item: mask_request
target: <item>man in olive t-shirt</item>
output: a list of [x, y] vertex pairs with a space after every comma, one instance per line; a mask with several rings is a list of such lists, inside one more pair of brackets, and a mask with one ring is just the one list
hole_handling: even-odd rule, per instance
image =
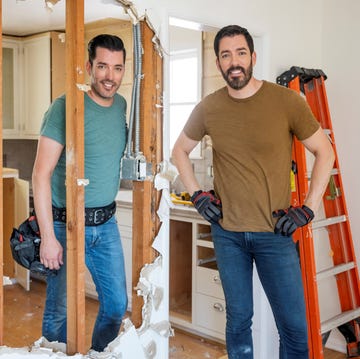
[[[280, 337], [280, 359], [308, 359], [306, 318], [302, 279], [297, 251], [291, 236], [297, 227], [304, 226], [314, 218], [314, 212], [319, 206], [328, 181], [334, 160], [334, 155], [330, 142], [317, 122], [305, 100], [292, 90], [254, 78], [252, 72], [256, 59], [252, 37], [246, 29], [236, 25], [229, 25], [220, 30], [215, 37], [214, 46], [217, 67], [226, 82], [226, 86], [203, 99], [195, 108], [174, 146], [173, 157], [183, 183], [190, 194], [194, 206], [203, 217], [210, 222], [216, 257], [226, 301], [226, 345], [229, 359], [253, 359], [253, 349], [251, 328], [253, 312], [252, 273], [255, 262], [260, 280], [271, 305]], [[309, 191], [302, 206], [290, 207], [290, 179], [292, 142], [295, 135], [315, 157]], [[194, 174], [189, 154], [205, 134], [209, 135], [212, 141], [214, 176], [214, 191], [202, 190]]]

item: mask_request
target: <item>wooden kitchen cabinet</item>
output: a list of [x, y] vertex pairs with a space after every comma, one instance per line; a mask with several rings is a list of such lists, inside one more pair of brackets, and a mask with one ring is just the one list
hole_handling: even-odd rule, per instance
[[226, 314], [224, 296], [219, 275], [217, 268], [211, 233], [210, 225], [199, 216], [195, 210], [189, 208], [188, 210], [184, 209], [173, 210], [171, 215], [170, 226], [170, 296], [169, 300], [170, 312], [170, 319], [173, 325], [198, 335], [205, 336], [223, 342], [225, 338], [225, 328]]
[[65, 92], [65, 38], [63, 33], [59, 32], [48, 32], [40, 34], [17, 38], [4, 36], [3, 45], [3, 53], [4, 57], [3, 68], [3, 73], [6, 74], [3, 93], [4, 93], [3, 103], [5, 118], [3, 129], [3, 137], [6, 139], [14, 138], [31, 139], [37, 139], [38, 137], [43, 116], [53, 99]]
[[3, 168], [3, 251], [3, 268], [4, 276], [8, 276], [10, 278], [15, 278], [19, 284], [23, 286], [26, 290], [30, 290], [30, 272], [26, 269], [18, 264], [13, 260], [9, 241], [13, 228], [21, 224], [29, 215], [29, 182], [19, 178], [18, 171], [15, 169]]

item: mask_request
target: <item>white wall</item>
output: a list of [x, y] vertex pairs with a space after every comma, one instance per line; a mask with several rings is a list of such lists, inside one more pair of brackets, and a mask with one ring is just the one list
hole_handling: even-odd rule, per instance
[[323, 41], [322, 45], [323, 53], [323, 67], [329, 78], [326, 82], [328, 99], [333, 125], [339, 159], [352, 229], [353, 237], [357, 252], [357, 257], [360, 258], [360, 221], [358, 220], [360, 211], [360, 188], [359, 184], [360, 168], [360, 162], [358, 158], [360, 143], [359, 139], [360, 129], [360, 92], [359, 88], [360, 80], [359, 62], [360, 52], [359, 42], [360, 26], [357, 15], [360, 11], [360, 2], [356, 0], [345, 0], [340, 4], [335, 0], [327, 0], [324, 4]]

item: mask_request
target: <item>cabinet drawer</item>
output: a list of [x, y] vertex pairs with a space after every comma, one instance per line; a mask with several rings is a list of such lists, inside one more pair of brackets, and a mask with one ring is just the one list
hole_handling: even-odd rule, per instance
[[196, 271], [196, 291], [203, 294], [222, 299], [224, 299], [224, 295], [220, 279], [219, 272], [216, 270], [208, 268], [197, 266]]
[[194, 318], [196, 325], [203, 327], [210, 330], [224, 334], [225, 332], [226, 316], [225, 305], [225, 301], [221, 299], [216, 298], [197, 293], [195, 296], [195, 318]]
[[117, 207], [116, 214], [116, 218], [119, 225], [123, 227], [128, 227], [131, 231], [132, 229], [132, 211]]

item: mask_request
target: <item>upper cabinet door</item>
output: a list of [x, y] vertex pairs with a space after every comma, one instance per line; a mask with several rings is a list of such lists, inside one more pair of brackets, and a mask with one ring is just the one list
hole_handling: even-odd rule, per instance
[[19, 40], [7, 39], [4, 36], [2, 47], [3, 62], [2, 66], [3, 82], [3, 96], [2, 100], [3, 110], [3, 137], [15, 135], [19, 132], [20, 120], [20, 100], [21, 102], [20, 85], [21, 73], [19, 70], [19, 60], [20, 44]]
[[23, 40], [23, 51], [24, 55], [23, 59], [24, 77], [24, 105], [23, 122], [21, 132], [27, 137], [38, 136], [44, 114], [49, 106], [51, 101], [51, 43], [50, 32], [45, 34], [27, 39]]

